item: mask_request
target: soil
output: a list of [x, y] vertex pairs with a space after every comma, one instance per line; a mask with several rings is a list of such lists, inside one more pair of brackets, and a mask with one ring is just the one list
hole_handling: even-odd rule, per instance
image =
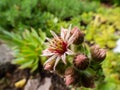
[[[25, 78], [28, 82], [29, 78], [30, 80], [32, 76], [33, 79], [38, 79], [39, 81], [39, 86], [44, 84], [45, 82], [46, 84], [45, 79], [47, 77], [51, 79], [52, 86], [51, 84], [50, 89], [46, 89], [48, 90], [69, 90], [68, 86], [67, 88], [66, 85], [65, 86], [64, 82], [63, 78], [62, 78], [58, 75], [54, 73], [51, 73], [47, 71], [43, 71], [41, 76], [39, 73], [30, 73], [30, 70], [29, 69], [25, 69], [23, 70], [19, 69], [15, 66], [11, 65], [9, 68], [11, 69], [6, 69], [5, 73], [4, 71], [4, 76], [1, 76], [0, 81], [0, 90], [24, 90], [24, 88], [26, 84], [21, 88], [16, 88], [15, 85], [16, 82], [21, 80]], [[36, 90], [38, 90], [37, 88]]]
[[[38, 85], [37, 89], [33, 89], [34, 90], [41, 90], [39, 89], [38, 89], [41, 85], [43, 89], [44, 87], [45, 89], [43, 90], [69, 90], [69, 89], [64, 83], [63, 77], [62, 79], [59, 75], [55, 74], [57, 73], [53, 73], [43, 70], [43, 67], [42, 66], [39, 62], [39, 69], [32, 73], [31, 74], [30, 69], [19, 69], [19, 66], [18, 66], [11, 64], [12, 60], [14, 57], [12, 56], [12, 52], [8, 47], [7, 45], [0, 41], [0, 90], [25, 90], [25, 88], [24, 88], [31, 79], [32, 81], [36, 80], [38, 81]], [[26, 80], [26, 83], [20, 88], [19, 88], [15, 86], [15, 83], [20, 81], [21, 80], [24, 79]], [[52, 85], [47, 89], [46, 89], [47, 82], [49, 81], [44, 81], [47, 79], [45, 78], [50, 78], [46, 80], [48, 80], [51, 82], [48, 84]], [[33, 87], [35, 84], [34, 82]], [[31, 87], [32, 86], [28, 87], [31, 88]], [[28, 90], [27, 88], [26, 90]]]

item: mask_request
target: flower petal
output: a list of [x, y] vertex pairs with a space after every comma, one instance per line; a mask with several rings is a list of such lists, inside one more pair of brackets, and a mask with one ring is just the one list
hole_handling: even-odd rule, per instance
[[77, 34], [77, 29], [69, 39], [68, 42], [68, 46], [74, 42], [75, 38], [75, 37]]
[[66, 54], [70, 55], [74, 55], [75, 53], [69, 49], [68, 49], [66, 53]]
[[54, 38], [58, 38], [58, 35], [54, 32], [51, 30], [50, 31]]
[[47, 42], [51, 42], [51, 39], [47, 37], [45, 38], [49, 41]]
[[63, 53], [65, 54], [61, 56], [63, 63], [66, 64], [66, 53]]
[[45, 49], [45, 51], [44, 49], [42, 53], [45, 54], [51, 51], [47, 50], [49, 49]]
[[67, 29], [67, 33], [65, 39], [67, 42], [69, 37], [70, 37], [71, 25], [71, 23], [68, 30]]
[[46, 37], [46, 38], [48, 41], [48, 45], [51, 44], [53, 44], [52, 40], [50, 38]]
[[55, 69], [60, 59], [60, 57], [57, 57], [57, 58], [54, 65], [53, 69], [55, 72]]
[[61, 29], [61, 37], [64, 41], [65, 39], [65, 37], [67, 33], [67, 29], [64, 29], [62, 26]]
[[40, 56], [50, 56], [55, 54], [53, 53], [45, 53]]
[[58, 56], [54, 55], [50, 57], [44, 64], [44, 65], [57, 57]]
[[54, 54], [55, 53], [51, 53], [47, 48], [46, 50], [44, 50], [42, 55], [40, 56], [50, 56]]

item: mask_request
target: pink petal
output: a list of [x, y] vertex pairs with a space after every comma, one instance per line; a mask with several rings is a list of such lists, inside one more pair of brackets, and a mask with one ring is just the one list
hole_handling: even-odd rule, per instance
[[74, 82], [74, 78], [70, 75], [69, 75], [65, 77], [65, 83], [67, 86], [72, 84]]
[[55, 53], [51, 53], [47, 48], [46, 50], [44, 50], [42, 55], [40, 56], [50, 56], [54, 54]]
[[69, 37], [70, 37], [71, 25], [71, 23], [68, 30], [67, 29], [67, 34], [65, 38], [65, 39], [67, 42]]
[[51, 39], [47, 37], [45, 38], [49, 41], [51, 41]]
[[52, 60], [53, 60], [58, 56], [54, 55], [50, 57], [44, 64], [44, 65]]
[[67, 33], [67, 29], [64, 29], [62, 26], [61, 29], [61, 37], [64, 41], [65, 39], [65, 37]]
[[74, 42], [75, 38], [75, 37], [77, 34], [77, 30], [76, 30], [73, 35], [69, 38], [68, 42], [68, 46]]
[[47, 53], [45, 54], [40, 55], [42, 56], [50, 56], [55, 54], [53, 53]]
[[50, 31], [54, 38], [58, 38], [58, 35], [54, 32], [50, 30]]
[[45, 49], [45, 51], [44, 49], [42, 53], [45, 54], [49, 53], [50, 51], [47, 49]]
[[68, 49], [66, 53], [66, 54], [70, 55], [74, 55], [74, 52], [69, 49]]
[[44, 70], [50, 70], [51, 66], [50, 64], [46, 64], [44, 68]]
[[55, 60], [55, 65], [54, 65], [53, 69], [55, 72], [55, 69], [60, 59], [60, 57], [57, 57], [56, 62]]
[[66, 64], [66, 54], [64, 53], [65, 54], [61, 56], [63, 63]]

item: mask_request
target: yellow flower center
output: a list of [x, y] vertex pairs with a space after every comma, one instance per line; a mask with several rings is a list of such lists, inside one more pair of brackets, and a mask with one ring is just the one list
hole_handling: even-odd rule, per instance
[[51, 41], [50, 45], [49, 50], [54, 53], [59, 53], [57, 54], [61, 55], [66, 52], [67, 48], [67, 43], [65, 42], [60, 38], [55, 38]]

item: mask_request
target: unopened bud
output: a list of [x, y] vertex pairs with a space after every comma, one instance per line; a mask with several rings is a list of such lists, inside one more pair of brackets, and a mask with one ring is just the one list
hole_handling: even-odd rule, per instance
[[94, 61], [101, 62], [105, 59], [106, 55], [106, 50], [104, 49], [99, 49], [101, 48], [97, 45], [95, 45], [91, 47], [91, 55]]
[[68, 85], [72, 85], [73, 83], [73, 86], [76, 82], [77, 84], [76, 79], [77, 79], [76, 75], [77, 77], [75, 69], [72, 67], [70, 67], [66, 69], [65, 74], [65, 83], [68, 87]]
[[81, 70], [83, 70], [87, 68], [89, 64], [89, 60], [87, 56], [83, 54], [79, 54], [74, 58], [73, 62], [75, 67]]
[[44, 69], [45, 70], [52, 70], [55, 62], [55, 60], [53, 60], [45, 64]]
[[75, 71], [73, 67], [68, 67], [65, 71], [65, 75], [74, 75], [75, 73]]
[[75, 80], [74, 76], [68, 75], [66, 76], [65, 77], [65, 83], [67, 86], [72, 84], [76, 81]]
[[71, 31], [72, 34], [76, 32], [78, 33], [74, 36], [76, 37], [73, 43], [77, 45], [82, 43], [84, 40], [84, 33], [81, 31], [80, 31], [78, 27], [74, 27]]

